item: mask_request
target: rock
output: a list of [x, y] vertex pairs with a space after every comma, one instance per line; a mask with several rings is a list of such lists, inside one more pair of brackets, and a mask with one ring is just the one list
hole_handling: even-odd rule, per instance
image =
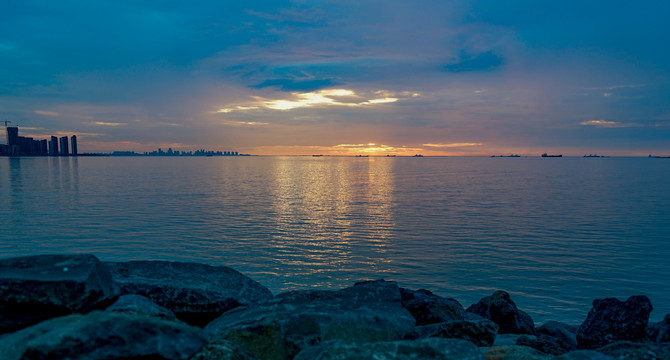
[[415, 321], [411, 314], [401, 306], [400, 294], [396, 282], [380, 281], [358, 283], [352, 287], [336, 291], [296, 291], [278, 295], [271, 301], [229, 311], [209, 324], [204, 330], [209, 341], [219, 338], [227, 340], [241, 347], [261, 359], [291, 359], [301, 350], [327, 340], [343, 340], [353, 342], [391, 341], [401, 339], [413, 330]]
[[576, 350], [561, 355], [556, 357], [555, 356], [555, 360], [616, 360], [608, 355], [603, 354], [599, 352], [592, 350]]
[[495, 346], [484, 350], [484, 355], [486, 360], [546, 360], [553, 359], [552, 355], [545, 354], [535, 349], [529, 347], [516, 345], [508, 345], [504, 346]]
[[517, 340], [522, 337], [527, 336], [531, 336], [533, 335], [513, 334], [498, 334], [495, 339], [493, 346], [495, 346], [516, 345]]
[[259, 360], [257, 358], [238, 346], [228, 341], [219, 339], [218, 341], [209, 342], [199, 351], [188, 360]]
[[517, 339], [516, 345], [527, 346], [548, 354], [559, 355], [570, 351], [562, 346], [556, 338], [546, 335], [541, 334], [536, 336], [522, 336]]
[[167, 309], [156, 304], [144, 296], [138, 295], [124, 295], [119, 297], [116, 302], [105, 309], [105, 311], [112, 312], [118, 312], [130, 314], [151, 316], [167, 320], [178, 321], [174, 313]]
[[428, 338], [423, 340], [408, 341], [380, 342], [361, 344], [339, 341], [330, 342], [308, 348], [300, 352], [294, 359], [299, 360], [338, 360], [342, 359], [375, 360], [387, 359], [404, 360], [431, 360], [435, 359], [454, 360], [483, 360], [484, 357], [477, 347], [466, 341], [458, 339]]
[[509, 294], [504, 291], [495, 291], [492, 296], [482, 298], [479, 302], [470, 306], [467, 310], [492, 321], [499, 326], [499, 333], [526, 334], [535, 335], [535, 330], [532, 318], [524, 312], [518, 309], [516, 305], [511, 299]]
[[203, 326], [226, 311], [241, 305], [268, 300], [272, 297], [271, 292], [266, 288], [255, 281], [228, 267], [222, 266], [212, 266], [194, 263], [161, 261], [132, 261], [128, 262], [106, 262], [105, 264], [111, 271], [114, 281], [119, 284], [122, 294], [135, 294], [145, 296], [155, 303], [172, 311], [181, 320], [193, 325]]
[[652, 304], [646, 296], [633, 296], [623, 302], [615, 298], [597, 299], [593, 301], [593, 307], [590, 311], [586, 319], [579, 328], [577, 335], [578, 347], [582, 349], [595, 349], [617, 341], [638, 341], [644, 338], [650, 312], [652, 311]]
[[205, 342], [198, 328], [170, 321], [165, 321], [152, 317], [100, 311], [94, 311], [86, 315], [74, 314], [49, 320], [16, 332], [0, 337], [0, 352], [3, 360], [80, 359], [180, 359], [185, 360], [201, 348]]
[[568, 351], [577, 350], [577, 345], [576, 334], [578, 327], [554, 321], [549, 321], [535, 330], [540, 335], [545, 335], [550, 336], [556, 340], [561, 347]]
[[435, 295], [428, 290], [422, 289], [416, 291], [400, 288], [400, 292], [402, 300], [402, 306], [408, 310], [415, 319], [418, 326], [444, 322], [454, 320], [463, 320], [465, 316], [465, 311], [460, 303], [456, 300]]
[[670, 344], [659, 346], [654, 344], [642, 343], [636, 343], [628, 341], [621, 341], [612, 343], [596, 350], [599, 352], [611, 356], [619, 360], [666, 360], [670, 359]]
[[489, 320], [483, 319], [478, 321], [460, 320], [449, 321], [441, 323], [422, 326], [417, 326], [412, 334], [407, 339], [418, 339], [431, 337], [454, 338], [464, 339], [471, 342], [477, 346], [492, 346], [496, 338], [498, 328], [496, 324]]
[[670, 342], [670, 314], [667, 314], [663, 320], [659, 322], [653, 323], [649, 323], [645, 332], [647, 337], [652, 341], [658, 344]]
[[47, 319], [74, 313], [83, 313], [110, 305], [118, 295], [118, 290], [113, 283], [110, 273], [94, 255], [44, 255], [10, 258], [0, 260], [0, 333], [12, 332]]

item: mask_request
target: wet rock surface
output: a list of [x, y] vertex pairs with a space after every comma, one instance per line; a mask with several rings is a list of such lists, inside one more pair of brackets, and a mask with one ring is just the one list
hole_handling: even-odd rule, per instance
[[151, 316], [167, 320], [179, 321], [178, 320], [173, 312], [156, 304], [146, 297], [139, 295], [123, 295], [118, 298], [117, 301], [105, 309], [105, 311], [112, 312], [117, 312], [129, 314]]
[[296, 356], [294, 360], [326, 360], [349, 359], [372, 360], [388, 359], [405, 360], [430, 360], [434, 359], [455, 360], [484, 360], [484, 356], [477, 347], [467, 341], [456, 339], [430, 338], [421, 340], [409, 341], [380, 342], [361, 344], [339, 341], [326, 343], [303, 350]]
[[107, 306], [118, 296], [118, 291], [113, 282], [110, 273], [94, 255], [39, 255], [35, 256], [0, 259], [0, 333], [12, 332], [47, 319], [73, 313], [82, 313]]
[[482, 298], [479, 302], [468, 307], [467, 311], [476, 314], [492, 321], [498, 325], [500, 333], [525, 334], [535, 335], [534, 322], [530, 316], [517, 308], [516, 304], [512, 301], [510, 296], [507, 292], [499, 290], [495, 292], [490, 296]]
[[464, 339], [469, 341], [478, 346], [492, 346], [496, 338], [498, 329], [496, 324], [489, 320], [483, 319], [479, 320], [459, 320], [449, 321], [441, 323], [422, 326], [417, 326], [414, 332], [407, 336], [407, 338], [418, 339], [432, 337], [453, 338]]
[[207, 326], [204, 331], [209, 339], [223, 338], [241, 347], [257, 357], [267, 359], [290, 359], [303, 349], [330, 340], [341, 340], [360, 343], [369, 342], [399, 340], [412, 331], [416, 321], [401, 305], [400, 294], [396, 282], [374, 281], [358, 283], [352, 287], [336, 291], [298, 291], [280, 294], [271, 301], [233, 310], [222, 315]]
[[228, 267], [222, 266], [212, 266], [194, 263], [161, 261], [132, 261], [128, 262], [106, 262], [105, 265], [110, 269], [114, 281], [119, 285], [122, 294], [133, 294], [145, 296], [157, 304], [175, 313], [178, 318], [190, 324], [203, 326], [226, 311], [241, 305], [267, 300], [272, 297], [271, 292], [260, 284], [240, 273]]
[[584, 349], [596, 349], [617, 341], [638, 341], [644, 339], [650, 313], [653, 307], [649, 299], [645, 296], [632, 296], [623, 302], [615, 298], [597, 299], [593, 300], [593, 306], [584, 322], [579, 328], [577, 335], [578, 347]]
[[429, 291], [424, 289], [417, 290], [415, 291], [403, 288], [399, 288], [402, 301], [402, 306], [410, 312], [415, 319], [418, 326], [457, 320], [463, 320], [465, 317], [465, 311], [461, 304], [455, 299], [444, 298], [436, 295]]
[[161, 320], [152, 317], [100, 311], [94, 311], [86, 315], [74, 314], [49, 320], [11, 334], [0, 337], [0, 352], [3, 360], [74, 359], [181, 359], [186, 360], [206, 343], [201, 335], [201, 329], [184, 324]]

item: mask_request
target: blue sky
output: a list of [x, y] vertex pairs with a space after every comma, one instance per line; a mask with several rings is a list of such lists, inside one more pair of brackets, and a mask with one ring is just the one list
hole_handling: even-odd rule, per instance
[[470, 1], [208, 1], [25, 1], [4, 3], [0, 18], [0, 118], [19, 125], [22, 136], [78, 134], [82, 151], [151, 150], [158, 148], [231, 150], [260, 154], [376, 154], [479, 155], [517, 153], [532, 155], [547, 152], [580, 155], [587, 153], [623, 155], [670, 154], [670, 3], [663, 1], [565, 1], [559, 2], [474, 0]]

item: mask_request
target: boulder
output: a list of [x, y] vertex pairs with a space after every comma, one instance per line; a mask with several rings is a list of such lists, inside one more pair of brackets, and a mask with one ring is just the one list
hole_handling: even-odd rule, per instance
[[418, 326], [444, 322], [454, 320], [462, 320], [465, 316], [465, 311], [460, 303], [454, 299], [440, 297], [425, 289], [420, 289], [415, 291], [407, 289], [400, 288], [400, 292], [402, 300], [402, 306], [408, 310], [415, 319]]
[[483, 348], [484, 354], [486, 360], [547, 360], [554, 359], [552, 355], [545, 354], [535, 349], [529, 347], [516, 345], [506, 345], [504, 346], [496, 346], [488, 348]]
[[554, 360], [616, 360], [612, 357], [593, 350], [575, 350], [570, 352], [563, 354], [554, 358]]
[[536, 329], [537, 335], [546, 335], [555, 339], [561, 347], [568, 351], [572, 351], [577, 349], [576, 333], [579, 327], [570, 325], [555, 321], [549, 321]]
[[546, 335], [540, 334], [536, 336], [529, 336], [525, 335], [518, 338], [515, 345], [527, 346], [548, 354], [558, 355], [571, 351], [563, 347], [556, 338]]
[[346, 359], [369, 360], [389, 359], [402, 360], [431, 360], [435, 359], [454, 360], [484, 360], [484, 357], [477, 347], [466, 341], [458, 339], [429, 338], [420, 340], [408, 341], [380, 342], [361, 344], [339, 341], [329, 342], [303, 350], [293, 359], [298, 360], [335, 360]]
[[178, 320], [173, 312], [156, 304], [144, 296], [138, 295], [124, 295], [119, 297], [117, 301], [104, 310], [110, 312], [119, 312], [128, 314], [152, 316], [166, 320], [178, 321]]
[[515, 303], [511, 300], [510, 296], [507, 292], [499, 290], [494, 292], [492, 296], [484, 297], [477, 303], [470, 306], [466, 311], [471, 312], [490, 320], [497, 324], [499, 328], [499, 333], [526, 334], [535, 335], [535, 330], [533, 320], [528, 314], [518, 309]]
[[190, 357], [189, 360], [257, 360], [259, 359], [238, 346], [226, 340], [218, 339], [218, 340], [210, 342], [204, 346], [195, 354]]
[[272, 295], [269, 290], [255, 281], [228, 267], [182, 262], [156, 261], [132, 261], [128, 262], [106, 262], [105, 265], [110, 269], [114, 281], [119, 285], [122, 294], [135, 294], [145, 296], [155, 303], [172, 311], [181, 320], [193, 325], [203, 326], [226, 311], [244, 304], [248, 304], [270, 299]]
[[611, 356], [616, 359], [623, 360], [666, 360], [670, 359], [670, 344], [660, 345], [662, 346], [646, 343], [636, 343], [628, 341], [621, 341], [609, 344], [596, 350], [599, 352]]
[[85, 315], [74, 314], [49, 320], [13, 333], [0, 337], [0, 352], [3, 360], [80, 359], [173, 359], [185, 360], [201, 348], [205, 342], [200, 329], [185, 324], [162, 320], [152, 317], [100, 311], [94, 311]]
[[219, 338], [227, 340], [239, 346], [261, 359], [291, 359], [301, 350], [327, 340], [341, 340], [354, 342], [392, 341], [401, 339], [413, 330], [415, 321], [411, 314], [401, 306], [400, 294], [396, 282], [379, 281], [358, 283], [352, 287], [336, 291], [295, 291], [278, 295], [271, 301], [229, 311], [209, 324], [205, 329], [205, 333], [210, 341]]
[[659, 322], [653, 323], [649, 323], [645, 332], [647, 337], [652, 341], [658, 344], [670, 342], [670, 314], [667, 314], [663, 320]]
[[419, 339], [431, 337], [454, 338], [464, 339], [471, 342], [477, 346], [492, 346], [496, 338], [498, 328], [496, 324], [489, 320], [483, 319], [478, 321], [464, 320], [459, 320], [449, 321], [441, 323], [422, 326], [417, 326], [412, 334], [408, 335], [408, 339]]
[[647, 326], [650, 312], [652, 311], [652, 305], [649, 299], [645, 296], [633, 296], [623, 302], [615, 298], [597, 299], [593, 301], [593, 306], [584, 322], [579, 328], [577, 335], [578, 347], [582, 349], [596, 349], [616, 341], [638, 341], [645, 338], [645, 330]]
[[94, 255], [73, 254], [71, 255], [44, 255], [10, 258], [0, 260], [0, 333], [12, 332], [48, 319], [73, 313], [83, 313], [96, 309], [101, 309], [111, 304], [118, 295], [118, 291], [113, 282], [110, 273]]

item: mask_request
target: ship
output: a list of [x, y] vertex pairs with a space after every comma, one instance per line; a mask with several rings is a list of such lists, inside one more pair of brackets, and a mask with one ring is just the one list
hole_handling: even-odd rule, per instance
[[562, 154], [549, 154], [545, 153], [540, 156], [542, 157], [562, 157]]

